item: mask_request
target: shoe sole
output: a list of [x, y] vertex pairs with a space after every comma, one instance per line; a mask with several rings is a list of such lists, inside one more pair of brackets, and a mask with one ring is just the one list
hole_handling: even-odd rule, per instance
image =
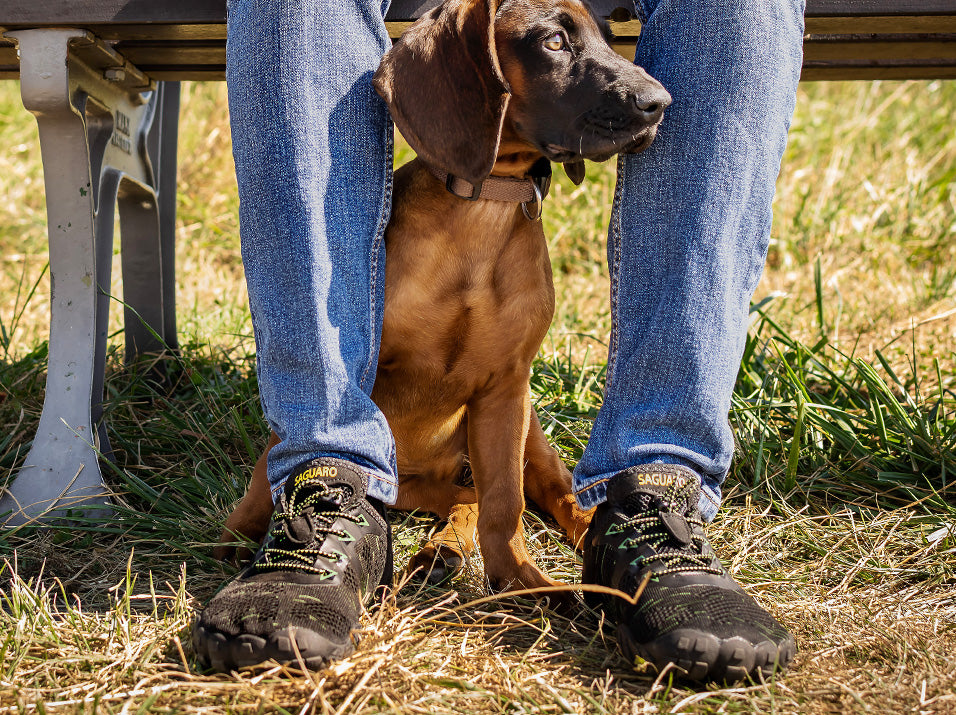
[[681, 677], [698, 682], [735, 682], [750, 678], [757, 680], [769, 678], [776, 672], [785, 670], [796, 653], [796, 643], [791, 637], [778, 644], [771, 641], [765, 641], [754, 644], [739, 636], [722, 639], [711, 634], [691, 629], [678, 629], [648, 643], [636, 643], [625, 626], [618, 626], [617, 632], [620, 645], [626, 656], [632, 664], [637, 656], [653, 664], [659, 671], [672, 664], [679, 670]]
[[245, 667], [260, 665], [271, 659], [284, 664], [299, 665], [300, 661], [310, 670], [321, 670], [331, 662], [349, 655], [355, 650], [351, 639], [345, 643], [336, 643], [310, 630], [291, 628], [276, 632], [266, 637], [248, 634], [231, 637], [218, 632], [208, 630], [197, 624], [193, 633], [193, 646], [201, 662], [218, 672], [226, 672]]

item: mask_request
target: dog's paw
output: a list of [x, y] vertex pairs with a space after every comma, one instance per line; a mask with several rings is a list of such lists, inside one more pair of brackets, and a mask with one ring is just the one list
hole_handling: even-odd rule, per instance
[[568, 538], [578, 552], [582, 552], [584, 539], [590, 524], [591, 519], [595, 510], [583, 511], [575, 504], [567, 524], [566, 533]]
[[464, 563], [464, 557], [462, 553], [444, 544], [437, 544], [429, 543], [410, 558], [407, 569], [413, 580], [425, 582], [436, 585], [447, 582], [460, 571]]
[[253, 539], [242, 541], [243, 537], [227, 530], [220, 536], [220, 541], [213, 549], [212, 554], [213, 558], [223, 563], [234, 566], [238, 566], [252, 558], [258, 545]]
[[237, 559], [237, 548], [235, 543], [220, 543], [215, 547], [213, 548], [212, 557], [218, 561], [223, 562], [234, 563]]
[[500, 593], [528, 590], [533, 591], [525, 595], [548, 601], [552, 610], [570, 615], [580, 608], [580, 603], [574, 592], [563, 583], [548, 576], [532, 563], [519, 564], [512, 572], [500, 574], [493, 574], [486, 572], [491, 590]]

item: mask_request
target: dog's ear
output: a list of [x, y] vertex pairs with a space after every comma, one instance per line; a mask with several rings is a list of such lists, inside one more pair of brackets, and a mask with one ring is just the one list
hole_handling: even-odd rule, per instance
[[586, 173], [585, 162], [582, 160], [563, 162], [563, 167], [565, 172], [571, 181], [576, 185], [580, 185], [584, 180]]
[[489, 176], [496, 158], [504, 116], [510, 95], [498, 61], [494, 37], [494, 17], [500, 0], [447, 0], [411, 26], [385, 55], [374, 77], [374, 87], [388, 105], [395, 124], [418, 155], [429, 164], [475, 184]]

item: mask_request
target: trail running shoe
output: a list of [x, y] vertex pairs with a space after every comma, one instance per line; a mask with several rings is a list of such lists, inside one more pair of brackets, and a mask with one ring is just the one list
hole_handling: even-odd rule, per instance
[[681, 465], [651, 464], [630, 468], [608, 480], [607, 501], [598, 507], [585, 537], [583, 583], [606, 585], [633, 596], [647, 579], [636, 605], [614, 595], [585, 593], [588, 604], [604, 610], [609, 620], [616, 623], [620, 647], [632, 663], [637, 655], [661, 669], [673, 662], [685, 678], [696, 681], [729, 681], [767, 676], [786, 667], [796, 651], [795, 641], [783, 626], [746, 594], [719, 562], [704, 534], [698, 506], [700, 483], [698, 475]]
[[309, 462], [290, 476], [276, 505], [267, 534], [255, 558], [211, 599], [193, 628], [193, 645], [201, 661], [219, 672], [274, 660], [296, 664], [301, 659], [309, 669], [318, 669], [354, 651], [352, 631], [358, 627], [361, 610], [377, 586], [391, 584], [392, 560], [390, 531], [383, 505], [366, 499], [367, 478], [357, 466], [339, 459], [321, 458]]

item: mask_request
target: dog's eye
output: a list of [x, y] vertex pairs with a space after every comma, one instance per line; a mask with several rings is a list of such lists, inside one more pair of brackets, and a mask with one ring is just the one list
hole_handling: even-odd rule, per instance
[[556, 33], [548, 38], [543, 43], [545, 48], [551, 51], [557, 52], [567, 48], [562, 34], [560, 33]]

